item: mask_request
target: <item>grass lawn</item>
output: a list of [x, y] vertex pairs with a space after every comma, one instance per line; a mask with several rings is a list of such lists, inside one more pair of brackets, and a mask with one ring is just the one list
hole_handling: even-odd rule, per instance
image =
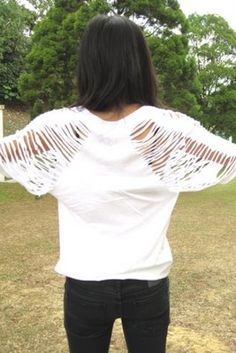
[[[233, 339], [234, 324], [233, 311], [233, 299], [235, 292], [234, 281], [235, 277], [236, 193], [236, 181], [227, 185], [214, 187], [201, 192], [182, 194], [175, 209], [169, 231], [169, 239], [173, 250], [174, 262], [171, 274], [171, 285], [172, 319], [168, 340], [168, 353], [232, 353], [235, 349]], [[53, 269], [58, 255], [58, 245], [56, 203], [52, 197], [46, 196], [37, 200], [17, 184], [1, 183], [0, 188], [0, 311], [0, 353], [67, 353], [67, 348], [62, 319], [63, 278], [54, 273]], [[119, 320], [114, 325], [110, 353], [126, 353], [126, 349]]]

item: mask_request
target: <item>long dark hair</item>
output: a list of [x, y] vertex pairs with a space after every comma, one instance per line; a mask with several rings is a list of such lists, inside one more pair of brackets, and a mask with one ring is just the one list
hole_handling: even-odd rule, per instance
[[79, 99], [78, 104], [91, 110], [100, 111], [104, 111], [115, 108], [119, 108], [126, 104], [138, 103], [142, 105], [146, 105], [157, 106], [157, 86], [155, 72], [152, 62], [150, 53], [141, 30], [137, 24], [122, 16], [114, 16], [100, 15], [93, 18], [89, 23], [84, 33], [80, 44], [78, 66], [78, 87]]

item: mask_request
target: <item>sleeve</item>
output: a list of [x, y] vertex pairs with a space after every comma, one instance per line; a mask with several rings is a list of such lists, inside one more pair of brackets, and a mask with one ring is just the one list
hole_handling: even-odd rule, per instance
[[12, 135], [6, 137], [0, 140], [0, 170], [6, 176], [12, 178], [21, 184], [31, 193], [37, 195], [41, 195], [52, 191], [62, 171], [70, 162], [80, 148], [83, 139], [86, 133], [83, 125], [78, 122], [76, 125], [68, 119], [64, 118], [60, 111], [52, 111], [42, 114], [36, 118], [24, 128]]
[[213, 134], [201, 126], [199, 122], [181, 113], [177, 113], [172, 111], [166, 111], [162, 119], [158, 118], [147, 121], [132, 134], [138, 151], [147, 162], [159, 180], [165, 184], [169, 189], [176, 192], [189, 191], [197, 191], [214, 185], [218, 183], [226, 183], [236, 177], [236, 145], [227, 140]]

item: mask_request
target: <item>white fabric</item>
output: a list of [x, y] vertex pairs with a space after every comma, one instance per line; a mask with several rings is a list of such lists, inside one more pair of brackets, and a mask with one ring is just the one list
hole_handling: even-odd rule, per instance
[[83, 108], [66, 108], [49, 112], [38, 117], [25, 128], [14, 135], [4, 138], [0, 143], [0, 167], [34, 194], [39, 195], [49, 192], [57, 198], [59, 211], [60, 257], [55, 270], [64, 275], [79, 279], [91, 280], [135, 278], [152, 280], [164, 277], [168, 275], [172, 261], [171, 253], [166, 235], [171, 214], [180, 191], [200, 190], [220, 182], [226, 182], [236, 177], [236, 145], [212, 134], [206, 130], [196, 121], [183, 114], [148, 106], [144, 106], [119, 121], [104, 121]]

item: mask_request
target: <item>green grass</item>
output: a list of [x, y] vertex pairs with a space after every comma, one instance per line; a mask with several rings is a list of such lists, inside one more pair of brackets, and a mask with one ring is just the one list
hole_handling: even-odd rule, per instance
[[[171, 313], [172, 319], [168, 341], [168, 353], [233, 353], [233, 327], [234, 323], [233, 312], [235, 266], [236, 204], [236, 180], [229, 184], [215, 187], [196, 193], [183, 193], [180, 197], [174, 212], [169, 231], [169, 237], [174, 257], [174, 263], [171, 273]], [[57, 211], [55, 200], [49, 195], [37, 200], [17, 184], [4, 183], [0, 185], [0, 212], [1, 218], [0, 249], [0, 310], [0, 353], [67, 353], [67, 346], [63, 326], [62, 300], [64, 279], [54, 273], [53, 268], [58, 256]], [[119, 320], [117, 321], [112, 338], [111, 353], [125, 353], [126, 349]]]
[[0, 203], [7, 203], [21, 201], [27, 200], [31, 200], [35, 197], [34, 196], [30, 194], [21, 186], [17, 183], [7, 182], [3, 183], [0, 183]]

